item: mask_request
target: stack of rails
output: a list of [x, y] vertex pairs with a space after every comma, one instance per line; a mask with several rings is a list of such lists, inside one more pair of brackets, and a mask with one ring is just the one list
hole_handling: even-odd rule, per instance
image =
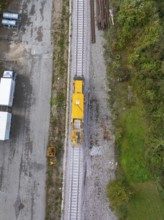
[[94, 0], [90, 0], [90, 9], [91, 23], [91, 42], [94, 43], [96, 42], [95, 30], [95, 26], [94, 13]]
[[109, 21], [109, 1], [107, 0], [96, 0], [96, 7], [97, 11], [96, 9], [97, 25], [99, 30], [104, 30], [108, 27]]

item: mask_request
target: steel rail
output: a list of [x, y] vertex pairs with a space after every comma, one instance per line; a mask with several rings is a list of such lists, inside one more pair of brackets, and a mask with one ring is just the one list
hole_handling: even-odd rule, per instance
[[96, 42], [95, 27], [94, 12], [94, 0], [90, 0], [90, 19], [91, 33], [91, 42], [94, 43]]
[[74, 70], [75, 71], [74, 75], [81, 76], [85, 75], [84, 74], [83, 72], [84, 58], [84, 33], [85, 35], [84, 26], [84, 0], [76, 0], [77, 15], [76, 32], [76, 43], [75, 48], [76, 62], [76, 66]]
[[72, 177], [71, 179], [72, 183], [71, 188], [70, 205], [70, 220], [75, 220], [79, 219], [80, 212], [79, 208], [80, 192], [80, 179], [81, 171], [80, 166], [81, 148], [77, 147], [73, 147], [72, 150], [73, 159], [72, 160]]

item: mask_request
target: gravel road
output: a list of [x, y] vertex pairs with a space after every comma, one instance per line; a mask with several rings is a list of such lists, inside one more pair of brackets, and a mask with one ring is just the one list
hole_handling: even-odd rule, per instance
[[[2, 41], [0, 43], [5, 45], [1, 55], [1, 59], [5, 60], [4, 64], [6, 68], [14, 68], [17, 73], [17, 78], [15, 96], [13, 110], [13, 116], [11, 132], [11, 140], [7, 142], [0, 142], [0, 220], [44, 220], [45, 216], [45, 191], [46, 169], [46, 150], [48, 139], [48, 135], [50, 111], [51, 78], [52, 76], [52, 57], [51, 34], [51, 22], [52, 0], [45, 0], [39, 1], [29, 0], [27, 1], [23, 0], [21, 1], [15, 1], [15, 5], [19, 6], [20, 11], [22, 15], [21, 27], [16, 36], [17, 40], [12, 42]], [[10, 10], [15, 9], [13, 0]]]
[[110, 110], [108, 98], [108, 88], [106, 76], [106, 72], [104, 59], [103, 55], [104, 51], [103, 46], [104, 43], [103, 32], [96, 30], [96, 43], [91, 45], [90, 62], [89, 100], [88, 113], [87, 118], [88, 122], [87, 127], [88, 144], [85, 150], [86, 173], [85, 182], [85, 191], [84, 214], [85, 212], [84, 220], [115, 220], [117, 219], [109, 207], [109, 203], [106, 196], [106, 185], [110, 180], [114, 179], [114, 175], [116, 164], [114, 157], [114, 138], [112, 130], [112, 123]]

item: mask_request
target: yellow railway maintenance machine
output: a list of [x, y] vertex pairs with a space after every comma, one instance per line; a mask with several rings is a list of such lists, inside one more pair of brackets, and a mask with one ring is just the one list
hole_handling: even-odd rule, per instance
[[73, 146], [79, 146], [82, 144], [83, 136], [83, 129], [84, 111], [84, 91], [83, 93], [84, 87], [84, 79], [83, 77], [75, 76], [73, 82], [74, 88], [72, 96], [72, 108], [71, 123], [72, 127], [71, 136], [71, 141]]

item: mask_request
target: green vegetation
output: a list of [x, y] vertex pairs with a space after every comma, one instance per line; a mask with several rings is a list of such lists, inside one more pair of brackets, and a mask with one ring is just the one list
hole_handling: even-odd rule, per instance
[[0, 14], [4, 9], [9, 3], [9, 0], [1, 0], [0, 3]]
[[[106, 40], [105, 51], [105, 57], [107, 65], [107, 75], [112, 92], [110, 100], [115, 120], [113, 122], [115, 126], [116, 144], [116, 148], [119, 164], [116, 173], [116, 180], [108, 185], [107, 190], [107, 194], [110, 200], [110, 204], [117, 214], [120, 219], [136, 220], [155, 219], [164, 219], [164, 211], [161, 209], [164, 204], [164, 112], [164, 53], [163, 36], [164, 28], [164, 15], [163, 11], [164, 7], [164, 2], [157, 0], [151, 0], [147, 1], [143, 0], [113, 0], [112, 5], [114, 12], [115, 25], [110, 27], [109, 31], [105, 33]], [[119, 182], [120, 192], [118, 196], [117, 191], [119, 193], [118, 184]]]
[[62, 108], [65, 103], [66, 99], [65, 101], [65, 94], [63, 92], [59, 91], [58, 93], [57, 91], [56, 100], [55, 99], [56, 103], [58, 109]]
[[164, 205], [164, 201], [160, 199], [159, 194], [156, 188], [156, 185], [152, 183], [147, 183], [143, 184], [136, 184], [135, 187], [135, 193], [128, 205], [127, 211], [128, 215], [127, 220], [137, 220], [141, 219], [148, 220], [155, 220], [153, 219], [163, 220], [164, 212], [164, 208], [163, 210]]
[[111, 203], [111, 206], [114, 207], [116, 212], [118, 216], [122, 217], [126, 217], [127, 211], [125, 208], [131, 198], [133, 194], [133, 193], [130, 188], [127, 184], [126, 182], [119, 180], [115, 180], [111, 182], [110, 182], [107, 187], [107, 195], [110, 199]]
[[123, 128], [122, 135], [119, 140], [118, 136], [117, 138], [119, 143], [120, 149], [121, 158], [120, 159], [120, 163], [129, 182], [143, 182], [151, 179], [152, 177], [150, 171], [147, 166], [145, 159], [145, 151], [144, 147], [146, 140], [148, 128], [145, 123], [142, 109], [142, 107], [138, 102], [137, 106], [135, 106], [130, 109], [123, 114], [122, 125]]

